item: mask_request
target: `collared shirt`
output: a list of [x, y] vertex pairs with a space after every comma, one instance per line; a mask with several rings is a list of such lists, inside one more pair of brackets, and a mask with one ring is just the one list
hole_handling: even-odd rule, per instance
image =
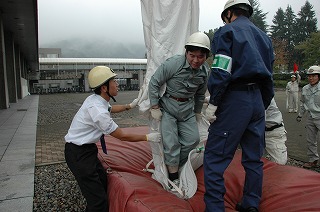
[[302, 89], [301, 100], [300, 113], [301, 117], [306, 111], [309, 111], [312, 118], [316, 119], [320, 119], [320, 83], [319, 83], [314, 86], [309, 85], [311, 84], [305, 85]]
[[194, 98], [194, 112], [199, 113], [201, 112], [204, 101], [205, 95], [209, 68], [206, 62], [197, 70], [192, 69], [185, 56], [186, 55], [175, 55], [167, 60], [159, 66], [155, 73], [151, 78], [149, 84], [149, 96], [151, 105], [157, 105], [159, 101], [160, 95], [160, 87], [166, 83], [166, 94], [179, 98]]
[[218, 106], [229, 84], [234, 83], [258, 83], [266, 109], [274, 95], [272, 74], [273, 70], [274, 54], [271, 39], [262, 31], [258, 28], [247, 18], [243, 16], [239, 16], [232, 22], [220, 28], [214, 35], [212, 42], [212, 52], [215, 56], [208, 82], [208, 89], [210, 93], [210, 103], [214, 105]]
[[78, 111], [74, 117], [70, 127], [66, 136], [65, 137], [65, 141], [71, 143], [78, 145], [88, 144], [97, 142], [102, 134], [109, 134], [116, 130], [118, 126], [113, 120], [110, 115], [110, 111], [111, 107], [109, 103], [99, 95], [93, 94], [86, 98], [81, 107]]
[[266, 124], [266, 128], [269, 128], [273, 126], [278, 125], [283, 123], [283, 119], [282, 114], [279, 109], [273, 97], [269, 106], [265, 112], [266, 112], [265, 118]]

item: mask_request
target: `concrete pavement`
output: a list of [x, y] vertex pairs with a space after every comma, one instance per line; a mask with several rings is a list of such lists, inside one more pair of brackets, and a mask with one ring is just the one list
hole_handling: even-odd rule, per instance
[[0, 155], [1, 159], [0, 164], [0, 211], [33, 211], [34, 180], [35, 162], [36, 129], [37, 125], [38, 105], [39, 97], [38, 95], [33, 95], [23, 98], [16, 103], [10, 104], [10, 109], [0, 110]]

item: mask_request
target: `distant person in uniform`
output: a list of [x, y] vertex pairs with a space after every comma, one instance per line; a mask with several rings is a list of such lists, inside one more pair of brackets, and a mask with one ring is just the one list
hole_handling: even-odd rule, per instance
[[236, 205], [236, 210], [243, 211], [258, 211], [262, 193], [263, 171], [263, 163], [261, 159], [265, 145], [265, 112], [274, 96], [272, 75], [273, 71], [274, 53], [271, 40], [267, 35], [252, 23], [249, 19], [253, 12], [253, 8], [248, 0], [228, 0], [221, 15], [222, 21], [226, 24], [215, 32], [211, 48], [214, 58], [208, 82], [208, 90], [210, 94], [209, 104], [206, 110], [206, 117], [211, 123], [204, 155], [204, 179], [206, 191], [204, 197], [207, 212], [216, 212], [225, 211], [224, 198], [226, 190], [224, 183], [224, 173], [231, 162], [239, 144], [242, 149], [242, 165], [245, 171], [245, 180], [242, 201]]
[[307, 114], [306, 127], [307, 146], [308, 146], [307, 154], [310, 160], [302, 166], [305, 168], [313, 168], [318, 167], [318, 163], [319, 157], [317, 145], [319, 140], [319, 136], [318, 135], [320, 131], [320, 86], [319, 82], [320, 78], [320, 66], [314, 66], [310, 67], [307, 72], [308, 80], [309, 84], [305, 85], [302, 89], [300, 111], [296, 121], [301, 122], [302, 117], [305, 113]]
[[289, 113], [293, 113], [292, 112], [296, 113], [298, 112], [299, 102], [298, 97], [299, 99], [299, 84], [301, 80], [299, 73], [296, 74], [298, 75], [291, 75], [291, 81], [288, 82], [286, 86], [287, 104], [287, 106]]
[[138, 99], [134, 100], [131, 104], [121, 105], [116, 105], [112, 106], [109, 104], [110, 98], [115, 101], [114, 96], [118, 95], [118, 84], [114, 77], [118, 76], [108, 67], [104, 66], [97, 66], [90, 71], [88, 76], [89, 86], [94, 90], [94, 94], [87, 97], [73, 119], [71, 125], [65, 138], [65, 158], [68, 166], [77, 181], [82, 193], [86, 200], [87, 204], [86, 211], [108, 211], [107, 192], [107, 175], [97, 156], [98, 150], [95, 143], [100, 139], [103, 150], [106, 154], [104, 135], [110, 135], [123, 141], [129, 141], [133, 142], [142, 141], [148, 141], [159, 142], [160, 138], [160, 133], [140, 134], [132, 134], [123, 132], [113, 120], [110, 113], [116, 113], [131, 109], [137, 105]]
[[[164, 154], [164, 161], [168, 170], [169, 179], [179, 187], [179, 176], [178, 172], [180, 167], [187, 161], [189, 152], [198, 145], [200, 138], [199, 131], [197, 125], [197, 120], [201, 118], [201, 111], [203, 106], [205, 95], [209, 68], [206, 61], [210, 53], [210, 41], [208, 36], [201, 32], [196, 32], [189, 37], [185, 46], [185, 54], [173, 56], [162, 63], [151, 78], [149, 84], [149, 96], [151, 107], [151, 114], [154, 119], [161, 120], [160, 127], [162, 138]], [[166, 83], [166, 92], [160, 97], [160, 88]]]

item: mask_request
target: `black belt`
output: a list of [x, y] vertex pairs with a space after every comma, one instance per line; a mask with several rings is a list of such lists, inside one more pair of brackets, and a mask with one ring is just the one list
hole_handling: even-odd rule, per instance
[[229, 83], [228, 89], [234, 91], [248, 91], [252, 90], [259, 89], [259, 88], [258, 84], [254, 83], [248, 83], [244, 84], [236, 83], [231, 83], [230, 85]]
[[190, 98], [180, 98], [169, 95], [169, 98], [171, 98], [175, 100], [180, 102], [184, 102], [189, 101]]
[[281, 124], [278, 124], [268, 128], [266, 127], [265, 126], [265, 131], [271, 131], [275, 129], [283, 126], [282, 122]]

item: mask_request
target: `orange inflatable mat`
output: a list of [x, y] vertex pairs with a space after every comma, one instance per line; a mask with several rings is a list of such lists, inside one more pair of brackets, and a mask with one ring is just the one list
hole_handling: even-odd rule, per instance
[[[164, 190], [160, 184], [151, 177], [151, 173], [145, 172], [143, 170], [148, 162], [152, 159], [152, 154], [150, 146], [147, 142], [124, 142], [110, 136], [106, 136], [108, 155], [103, 154], [99, 141], [97, 144], [99, 151], [98, 156], [103, 166], [108, 172], [108, 192], [109, 210], [114, 212], [135, 211], [142, 212], [153, 211], [157, 212], [184, 211], [192, 211], [201, 212], [205, 211], [205, 206], [203, 198], [205, 192], [204, 181], [203, 167], [200, 167], [196, 172], [198, 183], [198, 189], [196, 193], [192, 198], [185, 200], [177, 197], [169, 192]], [[264, 159], [264, 169], [263, 192], [259, 211], [264, 212], [285, 212], [320, 211], [320, 174], [315, 172], [296, 167], [280, 165]], [[226, 188], [225, 203], [226, 211], [235, 211], [235, 204], [241, 200], [244, 181], [244, 170], [241, 164], [241, 151], [238, 149], [233, 160], [225, 173], [225, 184]], [[132, 133], [148, 133], [149, 128], [146, 126], [142, 127], [124, 128], [124, 131]]]

